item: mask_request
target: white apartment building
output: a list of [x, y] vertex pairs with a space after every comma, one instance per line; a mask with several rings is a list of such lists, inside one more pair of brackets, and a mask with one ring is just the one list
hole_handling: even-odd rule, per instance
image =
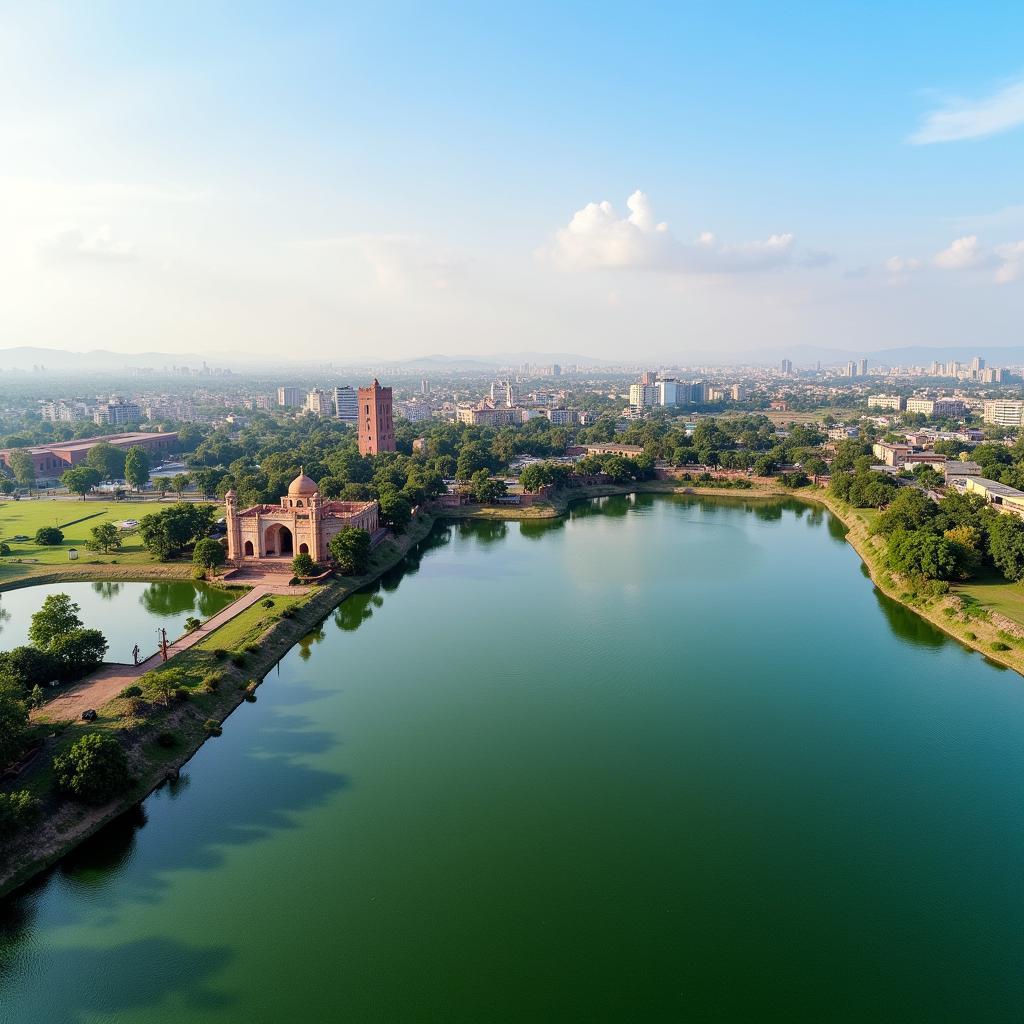
[[983, 402], [983, 422], [993, 424], [1005, 427], [1020, 427], [1024, 421], [1024, 401], [996, 399]]
[[902, 411], [905, 407], [906, 400], [903, 396], [895, 395], [886, 395], [881, 394], [868, 397], [868, 408], [874, 408], [887, 409], [897, 411]]

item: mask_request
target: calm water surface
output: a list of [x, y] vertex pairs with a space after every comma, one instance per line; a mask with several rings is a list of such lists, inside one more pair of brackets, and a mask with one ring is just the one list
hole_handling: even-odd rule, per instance
[[180, 784], [160, 791], [6, 906], [0, 938], [0, 1020], [15, 1022], [376, 1022], [691, 1021], [1021, 1021], [1024, 1011], [1024, 680], [967, 651], [875, 592], [830, 516], [798, 506], [648, 497], [581, 507], [566, 524], [467, 524], [440, 530], [416, 557], [372, 592], [356, 595], [286, 657], [259, 692], [191, 762]]
[[171, 642], [184, 632], [184, 621], [191, 616], [206, 619], [233, 601], [237, 594], [199, 582], [183, 580], [172, 580], [149, 583], [108, 581], [60, 583], [22, 588], [0, 594], [0, 650], [7, 650], [28, 642], [28, 631], [32, 614], [39, 610], [48, 595], [66, 592], [80, 607], [80, 617], [86, 627], [99, 629], [109, 641], [106, 661], [132, 663], [132, 647], [137, 643], [144, 657], [158, 650], [157, 627], [165, 628]]

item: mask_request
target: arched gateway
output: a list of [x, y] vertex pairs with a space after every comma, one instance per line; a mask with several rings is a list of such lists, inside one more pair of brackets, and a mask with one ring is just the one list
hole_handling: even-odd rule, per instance
[[280, 498], [279, 505], [259, 504], [243, 510], [237, 509], [237, 496], [233, 490], [226, 495], [226, 517], [229, 561], [235, 565], [243, 565], [247, 560], [290, 559], [295, 552], [309, 553], [316, 562], [324, 563], [330, 560], [329, 545], [331, 540], [342, 528], [353, 527], [364, 529], [373, 534], [378, 530], [378, 505], [376, 501], [362, 502], [324, 501], [315, 482], [302, 471], [289, 486], [287, 495]]

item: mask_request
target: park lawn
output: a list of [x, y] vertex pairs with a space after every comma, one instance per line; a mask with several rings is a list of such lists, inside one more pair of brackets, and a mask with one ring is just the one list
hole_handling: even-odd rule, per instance
[[1024, 626], [1024, 585], [1008, 581], [995, 571], [966, 583], [956, 584], [951, 588], [954, 592], [963, 596], [970, 602], [975, 602], [986, 610], [998, 613]]
[[[154, 557], [147, 551], [136, 533], [126, 536], [121, 550], [106, 554], [91, 552], [85, 547], [92, 528], [104, 522], [119, 522], [159, 511], [167, 505], [156, 502], [70, 500], [9, 501], [0, 503], [0, 539], [10, 546], [11, 554], [0, 561], [0, 567], [20, 559], [43, 565], [64, 565], [69, 563], [68, 550], [75, 547], [79, 552], [79, 561], [94, 564], [154, 563]], [[33, 539], [37, 530], [44, 526], [59, 526], [64, 534], [64, 543], [52, 547], [37, 545]], [[15, 535], [27, 535], [31, 540], [18, 542], [11, 540]]]
[[249, 643], [256, 642], [285, 609], [293, 608], [308, 599], [306, 594], [284, 595], [272, 594], [268, 599], [273, 601], [273, 607], [268, 609], [260, 601], [244, 610], [214, 631], [189, 650], [175, 656], [174, 665], [187, 663], [189, 651], [210, 650], [239, 650]]

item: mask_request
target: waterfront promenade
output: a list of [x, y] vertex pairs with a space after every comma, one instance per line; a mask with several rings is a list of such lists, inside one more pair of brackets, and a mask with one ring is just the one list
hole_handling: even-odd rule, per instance
[[[98, 708], [146, 673], [160, 666], [164, 661], [159, 651], [137, 665], [119, 664], [107, 665], [32, 713], [32, 717], [53, 721], [71, 721], [82, 723], [81, 715], [84, 710]], [[289, 576], [279, 573], [251, 574], [234, 578], [232, 582], [252, 583], [252, 589], [208, 619], [195, 631], [183, 635], [167, 646], [168, 659], [198, 644], [217, 629], [260, 601], [272, 595], [299, 595], [308, 593], [309, 587], [288, 585]]]

